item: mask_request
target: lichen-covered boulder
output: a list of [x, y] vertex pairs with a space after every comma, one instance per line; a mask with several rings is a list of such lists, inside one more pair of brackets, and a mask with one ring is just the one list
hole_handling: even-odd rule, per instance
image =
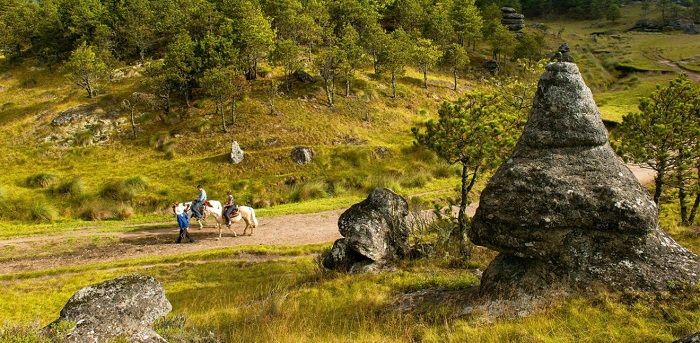
[[355, 271], [370, 270], [378, 266], [384, 266], [397, 259], [404, 257], [408, 252], [408, 229], [406, 221], [408, 214], [408, 205], [405, 199], [388, 189], [384, 188], [377, 188], [363, 201], [354, 205], [342, 214], [338, 222], [340, 233], [344, 238], [337, 240], [330, 252], [324, 259], [323, 263], [326, 268]]
[[523, 133], [511, 157], [501, 165], [482, 193], [469, 235], [473, 242], [501, 252], [484, 273], [482, 280], [482, 292], [501, 296], [506, 290], [532, 292], [558, 284], [563, 286], [586, 287], [597, 283], [616, 289], [662, 290], [677, 282], [696, 283], [700, 280], [700, 260], [675, 242], [658, 227], [657, 209], [647, 192], [611, 148], [596, 105], [575, 64], [565, 62], [549, 63], [539, 83], [532, 110]]
[[152, 277], [141, 275], [128, 275], [83, 288], [74, 294], [68, 301], [62, 310], [56, 322], [67, 321], [76, 323], [75, 327], [66, 338], [68, 342], [103, 342], [118, 338], [126, 339], [130, 342], [145, 343], [166, 341], [150, 328], [154, 322], [171, 311], [172, 306], [165, 296], [164, 290], [158, 281]]
[[700, 331], [685, 337], [679, 339], [673, 342], [674, 343], [700, 343]]
[[232, 142], [230, 155], [229, 155], [231, 163], [235, 164], [239, 164], [240, 163], [244, 160], [244, 152], [237, 141], [233, 141], [235, 142]]
[[311, 163], [314, 156], [314, 150], [309, 147], [302, 146], [298, 146], [293, 148], [290, 155], [292, 160], [296, 163], [300, 165], [305, 165]]

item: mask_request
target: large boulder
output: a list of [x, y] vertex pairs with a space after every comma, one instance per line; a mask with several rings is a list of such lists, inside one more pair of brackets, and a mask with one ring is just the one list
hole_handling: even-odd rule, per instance
[[296, 163], [300, 165], [305, 165], [311, 163], [314, 156], [314, 152], [312, 148], [304, 146], [299, 146], [293, 148], [291, 152], [291, 159]]
[[75, 327], [66, 338], [68, 342], [104, 342], [119, 338], [138, 343], [164, 342], [166, 341], [150, 328], [154, 322], [171, 311], [172, 307], [170, 303], [166, 298], [162, 287], [159, 282], [152, 277], [141, 275], [128, 275], [83, 288], [72, 296], [61, 311], [59, 317], [54, 324], [64, 320], [76, 323]]
[[540, 80], [529, 119], [512, 156], [499, 168], [482, 193], [469, 236], [474, 243], [494, 249], [501, 253], [484, 272], [481, 289], [484, 293], [501, 296], [505, 293], [536, 292], [556, 285], [565, 288], [585, 288], [593, 284], [600, 284], [616, 289], [665, 290], [678, 282], [695, 284], [700, 280], [700, 259], [679, 245], [658, 227], [656, 207], [646, 191], [609, 145], [607, 134], [590, 90], [585, 84], [575, 63], [557, 62], [549, 64]]
[[233, 141], [231, 147], [231, 151], [229, 155], [230, 160], [232, 164], [237, 164], [241, 163], [244, 159], [244, 152], [237, 141]]
[[385, 266], [396, 260], [404, 257], [408, 252], [408, 229], [407, 225], [408, 205], [405, 199], [388, 189], [384, 188], [377, 188], [363, 201], [354, 205], [340, 216], [338, 224], [340, 232], [344, 238], [337, 240], [329, 254], [325, 257], [323, 263], [326, 268], [342, 270], [359, 271], [375, 270]]

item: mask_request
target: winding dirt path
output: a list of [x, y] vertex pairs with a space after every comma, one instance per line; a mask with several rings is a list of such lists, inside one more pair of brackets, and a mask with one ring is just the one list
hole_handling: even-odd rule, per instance
[[700, 82], [700, 73], [689, 70], [684, 68], [677, 62], [672, 61], [664, 59], [661, 59], [657, 61], [657, 62], [664, 65], [669, 67], [674, 71], [678, 73], [686, 74], [689, 78], [690, 79], [696, 82]]
[[[197, 242], [193, 243], [174, 244], [179, 231], [173, 223], [154, 223], [134, 231], [109, 233], [101, 232], [92, 232], [89, 228], [59, 235], [22, 237], [0, 240], [0, 275], [15, 272], [41, 270], [70, 265], [95, 263], [150, 256], [161, 256], [238, 246], [272, 245], [289, 246], [330, 242], [340, 237], [337, 226], [337, 220], [344, 209], [309, 214], [301, 214], [259, 218], [260, 224], [252, 236], [243, 236], [233, 237], [232, 231], [224, 230], [224, 238], [216, 241], [217, 231], [212, 225], [200, 230], [194, 227], [189, 230]], [[629, 167], [642, 184], [646, 184], [653, 181], [654, 171], [633, 166]], [[468, 207], [468, 215], [473, 216], [479, 203], [474, 203]], [[233, 227], [240, 234], [244, 226], [239, 223]]]

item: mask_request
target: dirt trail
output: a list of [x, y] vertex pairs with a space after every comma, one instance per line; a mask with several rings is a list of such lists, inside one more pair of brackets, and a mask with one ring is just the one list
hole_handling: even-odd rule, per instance
[[690, 79], [696, 82], [700, 82], [700, 73], [689, 70], [684, 68], [677, 62], [670, 61], [670, 60], [661, 59], [657, 61], [657, 62], [666, 66], [670, 67], [674, 71], [678, 73], [682, 73], [687, 75]]
[[[80, 230], [59, 235], [23, 237], [4, 240], [0, 240], [0, 251], [4, 257], [0, 266], [0, 274], [23, 271], [39, 270], [77, 264], [84, 264], [150, 256], [159, 256], [236, 246], [267, 245], [283, 245], [290, 246], [330, 242], [340, 237], [337, 226], [337, 221], [343, 209], [310, 214], [301, 214], [259, 218], [260, 224], [252, 236], [243, 236], [233, 237], [232, 231], [224, 230], [224, 238], [216, 241], [217, 231], [212, 225], [200, 230], [194, 227], [189, 230], [197, 242], [193, 243], [174, 244], [178, 231], [175, 225], [170, 223], [156, 223], [134, 231], [110, 233], [100, 232], [92, 232], [88, 229]], [[633, 166], [629, 167], [642, 184], [652, 183], [655, 172]], [[479, 203], [474, 203], [468, 207], [468, 214], [472, 217]], [[233, 227], [240, 234], [244, 227], [239, 223]], [[107, 244], [96, 244], [100, 240], [107, 241]]]

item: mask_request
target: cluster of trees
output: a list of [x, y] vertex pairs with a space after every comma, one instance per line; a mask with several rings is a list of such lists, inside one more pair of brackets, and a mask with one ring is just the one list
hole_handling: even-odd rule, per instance
[[683, 75], [663, 87], [659, 86], [651, 96], [640, 101], [639, 112], [631, 113], [625, 116], [616, 133], [619, 143], [616, 149], [625, 159], [654, 170], [657, 174], [655, 180], [654, 201], [658, 205], [665, 190], [670, 186], [677, 191], [681, 222], [685, 225], [691, 225], [695, 220], [700, 202], [700, 87]]
[[[92, 69], [101, 71], [103, 65], [113, 65], [116, 61], [163, 60], [150, 68], [149, 75], [156, 81], [153, 86], [166, 103], [162, 106], [167, 115], [171, 95], [176, 95], [188, 104], [194, 87], [220, 85], [221, 75], [243, 74], [248, 81], [257, 78], [262, 60], [283, 68], [288, 79], [296, 70], [313, 67], [324, 80], [329, 102], [332, 107], [336, 80], [345, 80], [345, 95], [349, 93], [354, 72], [368, 64], [373, 64], [376, 73], [385, 73], [391, 77], [392, 95], [396, 95], [396, 81], [409, 65], [422, 70], [426, 87], [428, 72], [440, 62], [453, 71], [455, 78], [468, 66], [469, 59], [467, 51], [483, 40], [492, 46], [494, 58], [523, 57], [536, 59], [542, 57], [544, 40], [541, 35], [529, 34], [518, 41], [500, 22], [500, 12], [497, 4], [490, 4], [481, 9], [471, 0], [145, 0], [116, 1], [95, 0], [6, 0], [0, 7], [0, 48], [6, 57], [32, 54], [48, 62], [70, 61], [69, 71], [88, 58], [100, 66]], [[102, 75], [98, 73], [86, 78], [87, 70], [77, 70], [81, 85], [91, 97]], [[209, 94], [220, 99], [222, 94]]]

